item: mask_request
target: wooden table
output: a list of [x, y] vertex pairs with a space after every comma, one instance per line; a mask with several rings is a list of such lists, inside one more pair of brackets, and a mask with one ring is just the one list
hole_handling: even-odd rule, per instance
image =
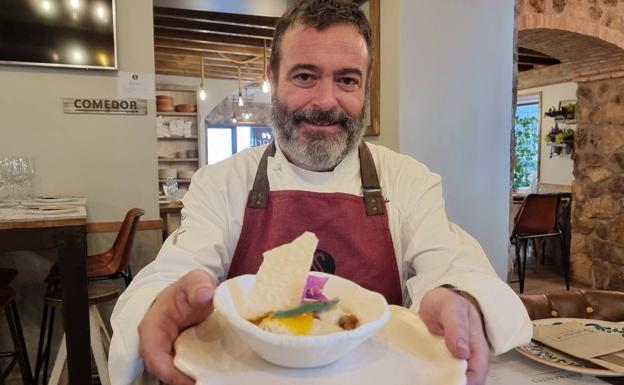
[[181, 210], [183, 206], [182, 202], [161, 202], [159, 206], [160, 206], [160, 216], [163, 221], [163, 239], [167, 237], [176, 230], [178, 229], [181, 223]]
[[0, 252], [24, 250], [56, 249], [62, 284], [63, 312], [64, 328], [66, 335], [68, 370], [70, 384], [91, 385], [91, 360], [87, 284], [86, 265], [87, 252], [86, 231], [86, 209], [83, 207], [74, 214], [55, 217], [47, 216], [39, 218], [31, 216], [21, 219], [3, 217], [0, 209]]

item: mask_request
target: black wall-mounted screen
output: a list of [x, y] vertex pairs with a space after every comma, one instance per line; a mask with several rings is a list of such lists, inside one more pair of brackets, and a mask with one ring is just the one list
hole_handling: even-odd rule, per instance
[[0, 64], [37, 65], [84, 68], [117, 69], [115, 25], [115, 0], [0, 0]]

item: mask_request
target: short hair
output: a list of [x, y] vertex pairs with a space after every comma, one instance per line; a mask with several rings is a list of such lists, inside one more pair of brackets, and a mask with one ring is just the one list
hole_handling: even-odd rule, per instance
[[278, 19], [273, 37], [270, 64], [275, 74], [279, 75], [279, 66], [282, 56], [281, 47], [281, 43], [283, 36], [288, 29], [295, 25], [309, 26], [321, 31], [335, 25], [344, 24], [350, 24], [355, 26], [366, 42], [369, 59], [368, 60], [367, 79], [370, 78], [373, 56], [373, 51], [372, 34], [369, 22], [365, 14], [354, 0], [299, 0], [291, 7]]

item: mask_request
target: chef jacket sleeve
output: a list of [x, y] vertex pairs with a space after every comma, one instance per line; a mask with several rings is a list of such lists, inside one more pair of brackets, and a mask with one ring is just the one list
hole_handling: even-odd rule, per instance
[[226, 267], [229, 263], [229, 258], [232, 241], [229, 236], [230, 215], [226, 209], [230, 203], [219, 189], [219, 184], [210, 179], [208, 167], [195, 174], [190, 187], [183, 201], [182, 219], [180, 228], [167, 238], [156, 258], [136, 275], [131, 284], [119, 298], [111, 317], [111, 324], [113, 332], [109, 356], [109, 368], [112, 385], [130, 384], [142, 374], [143, 363], [138, 353], [139, 342], [137, 328], [147, 310], [159, 293], [189, 271], [196, 269], [204, 269], [220, 281], [224, 279]]
[[508, 285], [499, 278], [478, 242], [459, 227], [449, 222], [445, 210], [440, 177], [420, 165], [417, 171], [417, 177], [409, 178], [410, 182], [405, 186], [410, 201], [402, 204], [403, 209], [401, 232], [404, 262], [414, 275], [406, 284], [406, 288], [412, 302], [411, 309], [417, 311], [422, 298], [429, 290], [444, 284], [449, 284], [469, 293], [478, 301], [484, 318], [487, 337], [495, 354], [499, 354], [530, 341], [532, 328], [527, 312], [519, 298]]

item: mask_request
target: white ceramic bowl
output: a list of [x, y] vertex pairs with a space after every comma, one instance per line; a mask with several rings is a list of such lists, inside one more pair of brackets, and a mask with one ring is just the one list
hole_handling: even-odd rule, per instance
[[328, 298], [338, 297], [341, 305], [345, 310], [356, 315], [361, 323], [355, 330], [338, 332], [320, 336], [301, 336], [283, 335], [264, 331], [241, 316], [241, 312], [256, 279], [256, 275], [244, 275], [225, 281], [218, 286], [214, 299], [215, 310], [222, 314], [229, 324], [248, 345], [260, 356], [266, 360], [277, 365], [293, 368], [310, 368], [329, 364], [339, 359], [362, 343], [386, 324], [389, 319], [388, 305], [384, 297], [378, 293], [367, 290], [348, 280], [332, 275], [314, 272], [318, 276], [326, 276], [330, 278], [323, 291]]

